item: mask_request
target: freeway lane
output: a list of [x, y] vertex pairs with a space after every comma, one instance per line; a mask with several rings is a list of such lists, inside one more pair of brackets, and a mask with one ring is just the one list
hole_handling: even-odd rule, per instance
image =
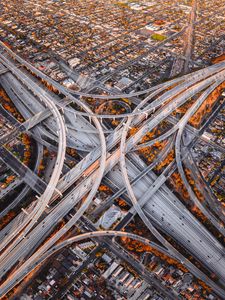
[[24, 182], [40, 195], [41, 195], [45, 192], [46, 184], [42, 181], [40, 177], [39, 177], [25, 165], [8, 150], [3, 147], [1, 148], [0, 149], [0, 154], [1, 158], [4, 162], [6, 164], [18, 175], [22, 178]]
[[[128, 169], [125, 158], [125, 155], [127, 151], [126, 146], [126, 138], [132, 120], [132, 116], [130, 116], [125, 124], [121, 139], [121, 143], [120, 148], [121, 152], [120, 163], [121, 170], [124, 182], [129, 196], [132, 202], [134, 208], [144, 223], [154, 235], [175, 257], [179, 258], [179, 260], [184, 262], [185, 266], [187, 266], [194, 274], [198, 274], [197, 276], [204, 279], [211, 287], [212, 285], [214, 289], [218, 287], [208, 278], [205, 278], [204, 274], [201, 272], [193, 265], [188, 261], [169, 243], [167, 241], [156, 229], [149, 220], [144, 213], [136, 197], [133, 189], [130, 183], [130, 177], [128, 174]], [[224, 257], [220, 255], [216, 261], [214, 256], [215, 254], [213, 251], [213, 256], [207, 255], [208, 261], [210, 257], [210, 262], [214, 262], [218, 267], [221, 267], [220, 263], [224, 260], [224, 268], [225, 266], [225, 261]], [[225, 281], [225, 273], [221, 269], [220, 275]], [[168, 210], [165, 210], [164, 217], [169, 214]], [[196, 93], [192, 89], [190, 95]], [[183, 220], [182, 226], [184, 226], [185, 221]], [[199, 253], [198, 258], [201, 257], [201, 253]], [[148, 129], [151, 130], [155, 125]], [[196, 234], [194, 231], [191, 235], [192, 239], [193, 233]], [[169, 226], [172, 223], [168, 222]], [[208, 86], [205, 84], [204, 88]], [[222, 289], [220, 292], [223, 293]], [[213, 270], [215, 267], [213, 265]], [[164, 221], [164, 218], [161, 219]], [[202, 243], [202, 240], [199, 241]], [[137, 107], [135, 110], [139, 108]], [[154, 209], [152, 212], [154, 213]], [[190, 240], [187, 241], [190, 242]]]
[[184, 129], [186, 125], [191, 117], [199, 108], [208, 96], [224, 81], [225, 73], [225, 72], [221, 74], [222, 78], [218, 80], [203, 93], [201, 95], [195, 103], [196, 104], [192, 105], [181, 120], [181, 125], [180, 125], [176, 139], [175, 146], [176, 160], [179, 173], [185, 186], [186, 187], [191, 198], [195, 204], [207, 218], [215, 227], [220, 232], [224, 235], [225, 235], [225, 229], [222, 223], [215, 218], [204, 206], [198, 199], [191, 187], [189, 183], [185, 174], [181, 160], [181, 140]]
[[[46, 259], [64, 247], [76, 242], [89, 238], [112, 236], [113, 237], [126, 237], [137, 240], [147, 245], [149, 245], [155, 248], [155, 244], [148, 240], [142, 237], [130, 233], [115, 231], [90, 231], [92, 232], [82, 234], [69, 239], [60, 243], [53, 247], [49, 250], [41, 257], [37, 257], [35, 261], [32, 261], [33, 265], [29, 266], [29, 260], [19, 268], [18, 272], [19, 271], [15, 281], [10, 281], [7, 285], [3, 284], [1, 289], [0, 295], [4, 295], [5, 290], [13, 288], [14, 285], [19, 283], [23, 277], [23, 274], [27, 275], [32, 269], [42, 263]], [[124, 249], [113, 243], [108, 240], [106, 242], [109, 247], [113, 252], [117, 254], [117, 256], [124, 260], [128, 261], [134, 268], [138, 270], [138, 271], [147, 282], [154, 283], [154, 285], [171, 299], [172, 299], [173, 294], [167, 291], [163, 290], [157, 279], [151, 273], [146, 270], [144, 266], [137, 261], [127, 253], [126, 253]], [[22, 271], [19, 269], [25, 269]]]
[[17, 230], [13, 232], [13, 235], [7, 237], [7, 241], [11, 241], [13, 237], [14, 237], [20, 232], [24, 229], [24, 231], [20, 237], [21, 238], [17, 237], [16, 242], [17, 243], [23, 239], [23, 235], [31, 229], [41, 215], [49, 201], [54, 191], [60, 176], [63, 166], [66, 148], [66, 136], [65, 125], [60, 114], [55, 105], [48, 97], [48, 96], [45, 92], [43, 93], [42, 89], [38, 86], [34, 84], [34, 82], [23, 73], [20, 70], [7, 60], [7, 64], [4, 59], [0, 58], [0, 61], [4, 64], [6, 64], [9, 70], [16, 76], [31, 90], [35, 90], [35, 94], [39, 96], [39, 97], [46, 105], [50, 109], [52, 113], [55, 118], [58, 125], [59, 145], [56, 162], [51, 178], [45, 191], [42, 195], [37, 204], [37, 205], [30, 215], [28, 215], [25, 221]]
[[[65, 88], [37, 69], [32, 65], [24, 60], [7, 47], [0, 41], [1, 46], [12, 58], [16, 60], [22, 65], [42, 79], [47, 81], [51, 85], [64, 94], [71, 100], [78, 100], [71, 96], [71, 90]], [[209, 67], [184, 76], [170, 81], [168, 86], [183, 82], [184, 80], [188, 81], [188, 79], [192, 78], [196, 81], [200, 80], [202, 76], [209, 76], [212, 69], [213, 70], [218, 71], [220, 67], [224, 66], [223, 62]], [[138, 96], [146, 94], [162, 88], [167, 88], [168, 82], [159, 85], [155, 87], [150, 88], [144, 91], [142, 91], [132, 94], [109, 95], [107, 96], [88, 94], [85, 93], [81, 96], [101, 99], [112, 99], [129, 98]], [[138, 116], [146, 112], [138, 112], [130, 114], [114, 115], [102, 115], [100, 116], [96, 114], [90, 113], [78, 112], [76, 113], [81, 115], [90, 117], [91, 116], [99, 118], [119, 118], [133, 115], [134, 116]], [[78, 101], [82, 107], [83, 106], [82, 102]]]

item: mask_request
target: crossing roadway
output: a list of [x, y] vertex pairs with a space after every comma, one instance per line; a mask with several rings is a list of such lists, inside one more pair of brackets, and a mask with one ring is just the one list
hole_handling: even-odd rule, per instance
[[[30, 256], [1, 286], [0, 296], [4, 295], [40, 262], [56, 251], [55, 243], [82, 217], [89, 207], [97, 191], [103, 177], [106, 176], [116, 186], [120, 189], [125, 185], [127, 192], [135, 210], [150, 230], [165, 247], [171, 255], [183, 263], [194, 275], [203, 280], [221, 297], [225, 297], [225, 291], [196, 267], [174, 248], [159, 232], [157, 228], [161, 229], [181, 244], [210, 270], [220, 278], [221, 282], [225, 280], [225, 267], [224, 248], [188, 210], [166, 186], [164, 176], [158, 177], [150, 170], [139, 180], [135, 181], [141, 172], [145, 173], [145, 164], [132, 151], [146, 134], [157, 126], [179, 107], [185, 103], [193, 96], [207, 89], [212, 90], [216, 87], [215, 82], [222, 82], [224, 78], [225, 63], [218, 64], [142, 92], [144, 94], [151, 92], [136, 108], [132, 113], [122, 115], [127, 119], [126, 123], [118, 128], [106, 138], [101, 123], [98, 119], [107, 118], [112, 118], [112, 115], [96, 115], [80, 100], [72, 95], [64, 88], [4, 47], [7, 52], [21, 64], [52, 85], [69, 99], [84, 108], [85, 112], [74, 111], [70, 108], [65, 108], [71, 115], [88, 116], [94, 124], [99, 135], [99, 143], [77, 166], [60, 179], [65, 154], [66, 142], [66, 136], [65, 123], [53, 99], [38, 85], [14, 65], [11, 61], [0, 54], [0, 62], [35, 95], [41, 100], [54, 116], [58, 127], [58, 150], [56, 164], [49, 183], [35, 205], [31, 206], [26, 217], [22, 220], [15, 232], [4, 239], [4, 246], [7, 250], [0, 256], [0, 272], [2, 276], [7, 273], [18, 260], [22, 260], [29, 255], [43, 237], [48, 232], [77, 204], [87, 195], [87, 197], [73, 217], [43, 245]], [[178, 130], [175, 146], [178, 169], [182, 173], [181, 156], [179, 158], [181, 137], [186, 124], [190, 117], [205, 98], [199, 97], [195, 105], [174, 128], [163, 138], [167, 139]], [[79, 179], [79, 183], [50, 210], [44, 219], [38, 221], [47, 206]], [[128, 130], [134, 126], [139, 126], [138, 130], [134, 135], [127, 139]], [[90, 232], [88, 236], [93, 237], [96, 233]], [[103, 232], [102, 235], [109, 235], [113, 233]], [[174, 139], [170, 139], [170, 143], [174, 146]], [[67, 245], [68, 240], [60, 246]], [[92, 97], [97, 98], [98, 94]], [[13, 243], [7, 246], [14, 239]], [[108, 99], [111, 97], [103, 96]], [[97, 236], [102, 233], [98, 232]]]

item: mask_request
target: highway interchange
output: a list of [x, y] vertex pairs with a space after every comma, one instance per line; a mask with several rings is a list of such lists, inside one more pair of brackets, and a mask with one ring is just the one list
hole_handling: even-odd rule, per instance
[[[205, 282], [223, 299], [225, 299], [225, 255], [224, 248], [218, 241], [187, 209], [165, 184], [173, 169], [176, 165], [192, 200], [223, 236], [225, 232], [220, 216], [215, 214], [213, 207], [209, 210], [199, 201], [188, 182], [183, 167], [185, 158], [183, 136], [189, 120], [214, 89], [223, 82], [225, 77], [225, 63], [220, 63], [159, 85], [148, 90], [130, 94], [104, 96], [72, 91], [58, 84], [18, 56], [1, 43], [0, 64], [8, 71], [1, 74], [2, 84], [12, 83], [10, 93], [15, 105], [26, 120], [18, 131], [31, 130], [39, 142], [37, 163], [33, 171], [29, 170], [19, 161], [10, 160], [10, 167], [16, 172], [22, 171], [27, 185], [21, 193], [25, 195], [31, 187], [38, 193], [37, 200], [27, 207], [0, 232], [1, 243], [0, 270], [1, 277], [8, 273], [17, 263], [21, 262], [16, 270], [7, 277], [0, 287], [0, 296], [4, 295], [18, 283], [39, 264], [59, 249], [79, 240], [102, 236], [117, 236], [126, 235], [158, 248], [149, 241], [140, 237], [119, 231], [93, 231], [56, 244], [84, 215], [90, 206], [104, 177], [118, 190], [117, 195], [126, 193], [132, 205], [130, 215], [138, 214], [152, 234], [164, 245], [164, 250], [169, 256], [174, 257], [189, 269], [191, 273]], [[119, 115], [101, 115], [94, 113], [82, 100], [81, 96], [100, 98], [104, 100], [126, 98], [132, 99], [141, 95], [147, 95], [132, 112]], [[152, 141], [143, 144], [139, 143], [145, 135], [156, 127], [174, 111], [200, 92], [201, 94], [183, 117], [174, 124], [172, 128]], [[43, 146], [47, 141], [46, 136], [58, 144], [56, 161], [48, 183], [42, 182], [35, 172], [43, 154]], [[219, 279], [219, 285], [206, 275], [172, 246], [159, 231], [159, 229], [172, 237], [202, 263], [207, 269], [216, 274]], [[163, 140], [167, 140], [167, 146], [151, 166], [147, 166], [134, 151]], [[67, 172], [63, 172], [64, 160], [66, 156], [66, 145], [82, 152], [83, 158], [78, 164]], [[152, 171], [153, 167], [168, 154], [173, 147], [175, 151], [175, 160], [158, 178]], [[79, 203], [82, 203], [69, 221], [41, 246], [39, 241], [43, 240], [60, 221]], [[118, 127], [107, 135], [102, 120], [123, 117], [123, 120]], [[46, 82], [64, 96], [60, 101], [53, 93], [46, 91], [32, 74]], [[8, 154], [2, 143], [0, 149], [3, 162]], [[139, 128], [133, 136], [127, 137], [130, 128]], [[83, 109], [78, 111], [71, 107], [69, 103], [74, 103]], [[19, 195], [14, 203], [18, 203], [24, 198]], [[57, 199], [57, 204], [52, 206]]]

